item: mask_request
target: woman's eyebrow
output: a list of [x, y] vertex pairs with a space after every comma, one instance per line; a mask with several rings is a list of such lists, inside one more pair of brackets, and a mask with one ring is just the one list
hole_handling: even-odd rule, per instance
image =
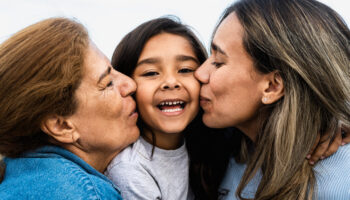
[[96, 83], [100, 83], [103, 78], [104, 78], [111, 73], [111, 68], [109, 65], [107, 69], [106, 70], [106, 71], [103, 72], [99, 78], [98, 82]]
[[212, 41], [211, 46], [212, 51], [220, 53], [226, 56], [228, 55], [226, 54], [225, 51], [222, 50], [218, 45], [213, 42]]

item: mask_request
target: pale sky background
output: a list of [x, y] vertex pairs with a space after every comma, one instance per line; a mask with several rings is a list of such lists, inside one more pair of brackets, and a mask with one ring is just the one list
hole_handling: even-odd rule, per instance
[[[91, 38], [104, 53], [110, 58], [116, 46], [123, 36], [140, 24], [148, 20], [158, 17], [171, 14], [179, 17], [183, 23], [187, 24], [194, 28], [198, 36], [206, 46], [208, 46], [212, 32], [220, 16], [226, 7], [235, 1], [233, 0], [139, 0], [0, 0], [0, 44], [14, 33], [27, 26], [43, 19], [56, 16], [75, 17], [88, 28]], [[350, 24], [349, 0], [320, 0], [334, 9], [344, 18], [348, 25]]]

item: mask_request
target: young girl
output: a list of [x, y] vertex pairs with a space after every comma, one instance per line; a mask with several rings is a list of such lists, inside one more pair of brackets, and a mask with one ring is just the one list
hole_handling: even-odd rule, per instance
[[190, 29], [184, 25], [169, 18], [159, 18], [144, 23], [126, 35], [116, 49], [112, 59], [112, 65], [119, 71], [131, 77], [136, 81], [138, 88], [135, 96], [141, 120], [139, 126], [143, 135], [134, 144], [127, 148], [111, 162], [105, 174], [120, 188], [123, 199], [193, 199], [192, 193], [189, 189], [189, 158], [184, 139], [184, 134], [203, 128], [201, 125], [187, 127], [195, 118], [199, 110], [199, 92], [200, 86], [193, 74], [200, 64], [204, 62], [207, 56], [205, 49]]

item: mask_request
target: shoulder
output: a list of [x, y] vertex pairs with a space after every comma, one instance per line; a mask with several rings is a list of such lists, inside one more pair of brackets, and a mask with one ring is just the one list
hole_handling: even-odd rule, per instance
[[[76, 194], [80, 197], [88, 198], [105, 199], [122, 199], [118, 191], [114, 186], [103, 174], [98, 173], [92, 173], [85, 170], [79, 166], [72, 163], [67, 163], [64, 170], [61, 170], [64, 174], [59, 174], [61, 177], [56, 179], [60, 179], [61, 184], [66, 184], [63, 191], [68, 191]], [[71, 182], [66, 183], [68, 179]]]
[[[236, 199], [235, 193], [239, 184], [244, 173], [246, 168], [246, 164], [237, 163], [233, 157], [231, 157], [226, 173], [220, 186], [218, 192], [221, 199]], [[242, 193], [244, 197], [249, 199], [254, 198], [254, 197], [262, 176], [260, 169], [253, 178], [252, 178], [244, 189]]]
[[350, 168], [343, 166], [349, 166], [350, 164], [350, 145], [347, 145], [339, 147], [338, 151], [331, 156], [319, 162], [314, 168], [315, 172], [320, 173], [320, 172], [325, 173], [332, 173], [332, 175], [342, 172], [346, 171], [350, 171]]
[[112, 174], [117, 174], [121, 176], [123, 176], [125, 171], [145, 171], [144, 167], [150, 165], [151, 161], [151, 151], [149, 152], [148, 150], [143, 143], [142, 144], [140, 137], [136, 142], [128, 146], [115, 157], [112, 160], [108, 166], [106, 172], [105, 170], [105, 174], [109, 177], [113, 177], [114, 175]]
[[[90, 198], [121, 199], [117, 191], [110, 182], [103, 180], [102, 176], [90, 173], [83, 169], [82, 167], [71, 161], [62, 157], [57, 157], [38, 157], [11, 159], [7, 159], [6, 164], [7, 164], [4, 182], [0, 186], [0, 195], [5, 199], [11, 199], [15, 197], [18, 199], [26, 199], [30, 197], [37, 199], [88, 199]], [[2, 195], [7, 195], [8, 198], [6, 198]]]
[[131, 184], [131, 183], [139, 181], [141, 182], [146, 180], [150, 178], [151, 176], [149, 172], [145, 166], [137, 159], [133, 158], [133, 159], [128, 158], [130, 157], [125, 156], [125, 154], [129, 154], [129, 152], [123, 152], [125, 153], [122, 158], [119, 158], [119, 154], [107, 168], [106, 172], [105, 170], [105, 175], [115, 184], [119, 187], [124, 187], [122, 186], [128, 183]]
[[122, 162], [138, 162], [138, 161], [143, 159], [150, 160], [150, 153], [147, 148], [143, 143], [140, 137], [136, 142], [130, 145], [121, 151], [111, 162], [108, 167], [109, 168], [113, 167], [113, 166], [117, 165]]
[[243, 174], [246, 168], [246, 164], [238, 163], [236, 161], [234, 157], [231, 157], [229, 161], [225, 176], [225, 178], [229, 177], [233, 178], [237, 178], [240, 179], [239, 176], [240, 178]]
[[350, 199], [350, 167], [349, 169], [350, 163], [350, 145], [346, 145], [339, 148], [337, 152], [328, 158], [321, 161], [316, 165], [314, 169], [317, 183], [317, 189], [316, 187], [317, 195], [317, 199]]
[[119, 188], [121, 194], [124, 199], [156, 199], [161, 197], [160, 189], [158, 183], [150, 171], [141, 164], [142, 163], [136, 162], [132, 162], [123, 160], [125, 161], [121, 161], [114, 165], [109, 167], [105, 173], [108, 178]]
[[126, 148], [115, 157], [108, 166], [105, 174], [111, 181], [119, 187], [117, 188], [122, 188], [127, 185], [134, 184], [142, 184], [142, 182], [146, 182], [150, 180], [152, 176], [147, 168], [149, 162], [148, 157], [143, 154], [145, 150], [139, 138], [136, 142]]

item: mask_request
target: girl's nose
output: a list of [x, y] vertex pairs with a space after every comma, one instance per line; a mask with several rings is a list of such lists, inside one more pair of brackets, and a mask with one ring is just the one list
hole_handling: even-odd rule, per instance
[[170, 75], [166, 77], [165, 78], [162, 84], [161, 85], [161, 89], [164, 90], [171, 89], [169, 90], [175, 89], [179, 89], [181, 86], [181, 84], [175, 76], [171, 75]]

